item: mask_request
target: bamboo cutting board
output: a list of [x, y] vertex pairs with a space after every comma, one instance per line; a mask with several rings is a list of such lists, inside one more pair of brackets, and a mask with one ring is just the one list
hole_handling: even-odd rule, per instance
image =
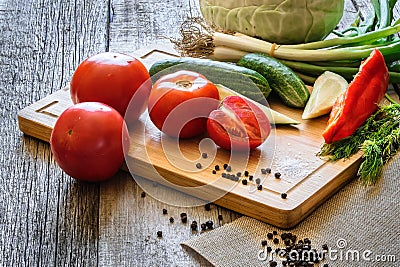
[[[299, 126], [278, 126], [272, 130], [271, 136], [261, 147], [247, 155], [236, 155], [217, 148], [206, 138], [176, 141], [161, 134], [148, 119], [147, 113], [142, 115], [139, 122], [130, 129], [131, 145], [126, 161], [126, 165], [133, 176], [139, 176], [154, 181], [233, 210], [277, 226], [283, 228], [293, 227], [308, 215], [333, 194], [354, 177], [361, 161], [360, 153], [345, 161], [329, 162], [316, 156], [323, 141], [322, 132], [326, 124], [326, 117], [307, 121], [301, 120], [302, 110], [287, 108], [278, 101], [270, 103], [273, 109], [302, 122]], [[59, 115], [72, 104], [69, 93], [69, 88], [64, 88], [30, 105], [19, 112], [18, 119], [20, 130], [26, 134], [48, 142], [53, 127]], [[169, 45], [155, 45], [136, 51], [133, 55], [140, 59], [148, 67], [157, 60], [178, 55]], [[254, 178], [245, 185], [238, 181], [221, 177], [223, 170], [218, 171], [216, 175], [212, 173], [215, 165], [223, 166], [227, 162], [232, 168], [230, 174], [242, 173], [240, 178], [244, 179], [244, 172], [248, 171]], [[263, 174], [261, 169], [271, 168], [271, 174]], [[258, 189], [255, 181], [259, 177], [262, 189]], [[281, 179], [274, 178], [275, 172], [281, 172]], [[288, 194], [286, 200], [281, 197], [282, 193]], [[200, 169], [196, 167], [197, 162], [203, 165]], [[207, 153], [207, 159], [201, 156], [203, 152]]]

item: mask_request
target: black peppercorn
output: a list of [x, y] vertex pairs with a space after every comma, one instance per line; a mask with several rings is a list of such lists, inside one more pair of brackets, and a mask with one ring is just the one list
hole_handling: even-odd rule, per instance
[[261, 243], [261, 244], [263, 247], [267, 245], [267, 241], [266, 240], [262, 240]]
[[223, 178], [227, 178], [227, 174], [226, 173], [222, 173], [221, 175]]
[[287, 194], [286, 193], [282, 193], [281, 196], [282, 199], [286, 199], [287, 198]]
[[196, 231], [198, 227], [197, 223], [192, 223], [190, 226], [192, 231]]
[[219, 165], [215, 165], [215, 169], [214, 167], [215, 171], [219, 171], [220, 170], [220, 166]]
[[210, 220], [205, 223], [208, 229], [212, 229], [213, 227], [213, 221]]
[[275, 178], [278, 179], [281, 177], [281, 173], [277, 172], [275, 174]]
[[196, 166], [196, 168], [201, 169], [202, 167], [201, 163], [197, 163]]
[[257, 189], [261, 191], [262, 189], [262, 185], [261, 184], [257, 186]]
[[206, 205], [204, 206], [206, 211], [210, 211], [211, 209], [211, 204], [210, 203], [206, 203], [208, 204], [204, 204]]
[[287, 239], [284, 240], [284, 244], [287, 246], [289, 246], [291, 242], [291, 240], [287, 238]]
[[143, 199], [146, 195], [146, 193], [144, 192], [143, 193], [142, 191], [141, 196]]
[[249, 180], [252, 181], [253, 179], [253, 175], [249, 175]]
[[202, 158], [206, 159], [208, 157], [207, 153], [203, 152], [205, 153], [202, 153]]
[[212, 174], [216, 174], [217, 173], [216, 170], [212, 170]]
[[267, 248], [267, 252], [272, 252], [272, 247], [268, 246]]
[[273, 235], [277, 235], [278, 233], [275, 229], [273, 232]]
[[163, 215], [168, 214], [167, 209], [164, 208], [162, 211], [162, 213], [165, 214]]
[[201, 227], [202, 230], [206, 230], [207, 228], [206, 224], [204, 223], [202, 223], [200, 227]]
[[181, 215], [180, 215], [182, 223], [186, 223], [187, 221], [187, 214], [185, 213], [181, 213]]
[[174, 218], [172, 217], [169, 218], [170, 223], [173, 223], [174, 222]]
[[241, 172], [237, 172], [236, 176], [239, 177], [241, 177], [242, 173]]
[[276, 267], [277, 266], [277, 262], [272, 260], [270, 261], [269, 262], [270, 267]]
[[273, 234], [272, 233], [268, 233], [267, 235], [268, 239], [273, 239]]
[[223, 169], [226, 170], [226, 169], [228, 166], [229, 165], [225, 163], [224, 165], [223, 163]]
[[271, 173], [271, 169], [270, 168], [266, 168], [265, 171], [266, 173], [270, 174]]
[[279, 243], [279, 239], [278, 238], [274, 238], [273, 240], [274, 244], [278, 244]]
[[287, 233], [282, 233], [281, 235], [281, 239], [284, 240], [288, 238], [288, 237]]
[[245, 171], [244, 174], [245, 177], [248, 177], [249, 176], [249, 172], [247, 171]]
[[161, 238], [163, 234], [162, 231], [157, 231], [157, 237]]
[[265, 169], [261, 169], [261, 173], [264, 174], [266, 174], [267, 173]]
[[259, 185], [261, 182], [261, 180], [262, 179], [258, 178], [255, 180], [257, 182], [255, 183]]
[[218, 220], [223, 220], [223, 217], [220, 213], [218, 216]]
[[232, 167], [228, 165], [226, 168], [226, 171], [229, 172], [233, 169], [230, 168]]
[[247, 180], [245, 179], [243, 179], [242, 182], [243, 185], [247, 185]]

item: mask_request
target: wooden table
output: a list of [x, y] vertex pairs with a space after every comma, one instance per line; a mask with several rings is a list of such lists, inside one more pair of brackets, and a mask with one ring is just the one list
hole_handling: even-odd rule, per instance
[[[77, 182], [61, 171], [54, 161], [48, 144], [20, 134], [17, 123], [17, 112], [26, 106], [67, 85], [75, 68], [83, 59], [97, 52], [112, 51], [129, 53], [152, 43], [162, 36], [177, 36], [180, 22], [188, 15], [197, 15], [198, 3], [194, 0], [157, 1], [153, 0], [139, 1], [128, 0], [122, 1], [77, 0], [73, 1], [35, 0], [22, 1], [0, 0], [0, 56], [1, 134], [2, 144], [0, 173], [2, 178], [0, 182], [0, 266], [20, 265], [27, 266], [79, 265], [96, 266], [209, 266], [198, 254], [183, 249], [179, 244], [197, 234], [190, 231], [189, 224], [182, 224], [179, 220], [179, 213], [186, 212], [190, 220], [201, 222], [212, 219], [217, 227], [238, 218], [240, 214], [212, 205], [210, 211], [205, 210], [204, 206], [188, 208], [169, 206], [149, 196], [142, 197], [142, 191], [129, 174], [121, 171], [109, 181], [101, 184], [90, 184]], [[346, 0], [345, 17], [341, 23], [347, 24], [353, 20], [358, 9], [364, 17], [371, 8], [366, 0]], [[162, 230], [165, 236], [160, 240], [156, 235], [157, 230]], [[162, 208], [168, 209], [168, 215], [162, 215]], [[168, 219], [172, 215], [176, 221], [171, 224]], [[218, 215], [222, 215], [223, 219], [218, 221]]]

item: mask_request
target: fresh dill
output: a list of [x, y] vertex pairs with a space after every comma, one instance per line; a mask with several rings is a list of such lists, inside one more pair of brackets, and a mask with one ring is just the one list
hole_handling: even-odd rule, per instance
[[355, 133], [351, 136], [336, 142], [329, 144], [323, 144], [318, 156], [327, 156], [334, 161], [341, 159], [349, 158], [360, 150], [363, 152], [363, 161], [359, 168], [358, 173], [363, 185], [371, 185], [375, 184], [381, 175], [384, 164], [388, 162], [390, 158], [394, 156], [399, 149], [400, 145], [400, 104], [396, 103], [392, 99], [388, 98], [392, 103], [385, 106], [380, 106], [377, 112], [370, 116], [362, 126], [357, 129]]

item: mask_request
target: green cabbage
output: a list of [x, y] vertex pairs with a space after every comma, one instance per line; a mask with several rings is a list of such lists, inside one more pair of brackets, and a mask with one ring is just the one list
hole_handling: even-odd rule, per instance
[[251, 36], [259, 37], [265, 40], [281, 44], [294, 44], [322, 40], [337, 26], [343, 14], [344, 4], [344, 0], [200, 0], [200, 7], [203, 17], [209, 24], [213, 24], [225, 30], [229, 30], [242, 33]]

